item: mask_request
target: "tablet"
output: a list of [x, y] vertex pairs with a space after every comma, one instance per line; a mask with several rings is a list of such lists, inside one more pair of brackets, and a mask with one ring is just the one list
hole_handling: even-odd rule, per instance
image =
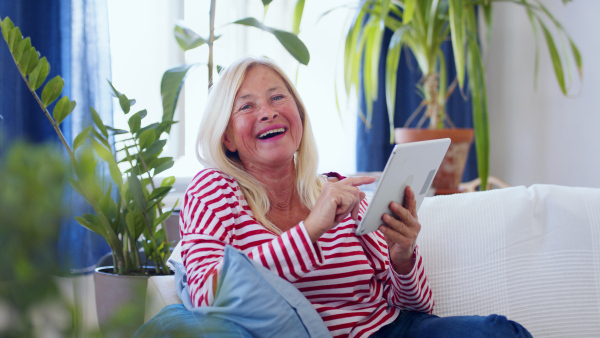
[[389, 158], [375, 192], [363, 218], [356, 231], [356, 235], [363, 235], [377, 230], [383, 222], [381, 218], [384, 213], [393, 214], [389, 208], [389, 204], [393, 201], [403, 204], [405, 190], [407, 186], [411, 187], [415, 194], [417, 212], [419, 208], [450, 145], [450, 138], [399, 144], [395, 146]]

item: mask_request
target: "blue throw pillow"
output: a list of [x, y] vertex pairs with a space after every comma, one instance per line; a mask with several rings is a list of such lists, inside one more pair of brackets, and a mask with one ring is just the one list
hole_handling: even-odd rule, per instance
[[[213, 306], [193, 308], [191, 301], [184, 268], [181, 262], [169, 261], [175, 266], [175, 282], [178, 293], [185, 307], [192, 315], [184, 314], [185, 330], [204, 325], [196, 334], [206, 334], [206, 330], [221, 327], [224, 335], [243, 336], [248, 334], [255, 337], [332, 337], [318, 314], [307, 299], [292, 285], [230, 246], [225, 246], [224, 263]], [[183, 309], [180, 305], [167, 307], [145, 325], [157, 330], [171, 326], [163, 324], [170, 318], [168, 312], [179, 313]], [[137, 333], [141, 333], [143, 326]], [[228, 322], [227, 326], [221, 323]]]
[[212, 316], [207, 316], [203, 314], [198, 314], [187, 310], [183, 304], [172, 304], [165, 307], [149, 321], [136, 331], [134, 338], [151, 338], [158, 337], [165, 338], [210, 337], [214, 338], [249, 337], [254, 337], [248, 331], [233, 322]]

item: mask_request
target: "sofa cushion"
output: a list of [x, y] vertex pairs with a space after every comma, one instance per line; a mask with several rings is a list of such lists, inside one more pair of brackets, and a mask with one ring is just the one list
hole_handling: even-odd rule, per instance
[[148, 284], [146, 293], [145, 314], [145, 323], [161, 311], [160, 310], [169, 305], [174, 304], [181, 304], [182, 302], [177, 293], [175, 286], [174, 275], [168, 275], [166, 276], [153, 276], [148, 279]]
[[430, 198], [425, 200], [419, 212], [419, 217], [422, 227], [418, 242], [435, 300], [434, 313], [441, 316], [501, 314], [519, 322], [529, 329], [534, 336], [546, 337], [583, 336], [597, 336], [600, 331], [600, 189], [581, 188], [547, 185], [534, 185], [528, 188], [519, 187]]

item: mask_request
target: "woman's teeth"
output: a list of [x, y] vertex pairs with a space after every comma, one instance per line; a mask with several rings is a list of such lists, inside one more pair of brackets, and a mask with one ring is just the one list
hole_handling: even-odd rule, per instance
[[285, 132], [285, 128], [280, 128], [276, 129], [273, 129], [265, 132], [259, 135], [258, 136], [259, 139], [263, 139], [267, 138], [271, 136], [276, 136], [272, 134], [279, 134]]

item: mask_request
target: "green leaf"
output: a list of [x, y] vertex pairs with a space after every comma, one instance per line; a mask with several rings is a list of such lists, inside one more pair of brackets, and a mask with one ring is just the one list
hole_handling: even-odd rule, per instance
[[69, 114], [72, 113], [76, 106], [76, 101], [70, 101]]
[[70, 102], [67, 96], [63, 96], [56, 104], [53, 111], [53, 116], [58, 126], [67, 116], [71, 112], [69, 111], [70, 107]]
[[168, 211], [163, 213], [163, 214], [158, 217], [154, 223], [154, 227], [156, 227], [160, 224], [164, 222], [165, 220], [169, 218], [174, 210], [174, 209]]
[[310, 55], [307, 48], [304, 44], [298, 37], [298, 36], [290, 32], [280, 30], [266, 26], [253, 17], [243, 18], [232, 23], [258, 28], [274, 35], [288, 52], [298, 61], [302, 64], [307, 65], [310, 60]]
[[10, 31], [7, 43], [8, 43], [8, 46], [11, 53], [14, 54], [16, 46], [23, 38], [20, 30], [19, 27], [15, 27], [10, 30]]
[[156, 200], [151, 200], [149, 204], [147, 206], [145, 210], [146, 214], [149, 215], [153, 214], [154, 212], [153, 208], [154, 210], [159, 202]]
[[465, 67], [464, 40], [465, 28], [463, 24], [464, 21], [463, 16], [463, 4], [462, 0], [449, 0], [449, 20], [451, 32], [451, 37], [458, 82], [460, 87], [463, 88], [464, 83]]
[[141, 119], [145, 118], [147, 115], [147, 111], [148, 110], [144, 109], [142, 110], [141, 110], [135, 113], [139, 115]]
[[167, 194], [172, 190], [172, 187], [170, 186], [162, 186], [155, 189], [154, 189], [148, 198], [148, 200], [152, 200], [157, 199], [157, 200], [163, 197]]
[[134, 175], [130, 175], [128, 179], [129, 187], [131, 193], [133, 197], [135, 202], [140, 209], [141, 210], [145, 210], [147, 202], [144, 195], [143, 188], [140, 181], [138, 177]]
[[[527, 9], [527, 17], [529, 18], [529, 22], [533, 31], [533, 33], [535, 44], [535, 51], [533, 71], [533, 88], [537, 88], [538, 77], [539, 69], [540, 62], [539, 61], [540, 57], [539, 34], [537, 27], [533, 10], [527, 6], [527, 2], [525, 0], [521, 0], [521, 2]], [[490, 35], [492, 34], [487, 34]]]
[[10, 31], [14, 28], [14, 24], [13, 23], [9, 17], [5, 17], [0, 26], [2, 31], [2, 34], [4, 39], [8, 44]]
[[93, 127], [94, 126], [90, 125], [77, 135], [73, 143], [73, 150], [75, 150], [78, 148], [89, 138], [90, 132], [93, 128]]
[[126, 218], [127, 232], [129, 233], [130, 237], [135, 238], [135, 226], [136, 222], [135, 221], [134, 213], [133, 211], [129, 211], [126, 215], [125, 220]]
[[112, 148], [107, 138], [105, 137], [96, 130], [94, 129], [93, 128], [91, 134], [99, 141], [108, 149], [112, 149]]
[[92, 143], [95, 151], [108, 165], [111, 177], [115, 183], [121, 191], [123, 184], [123, 179], [122, 174], [115, 160], [113, 155], [110, 150], [109, 150], [103, 145], [97, 142], [96, 140], [92, 139]]
[[355, 85], [356, 92], [358, 92], [358, 73], [361, 66], [360, 63], [360, 59], [362, 55], [362, 40], [361, 36], [363, 21], [369, 4], [365, 1], [354, 19], [346, 37], [344, 55], [344, 76], [346, 93], [350, 95], [352, 84]]
[[129, 133], [128, 131], [111, 127], [109, 126], [105, 126], [107, 130], [111, 131], [114, 135], [117, 135]]
[[127, 114], [130, 112], [131, 103], [130, 101], [125, 94], [121, 94], [118, 98], [119, 98], [119, 103], [124, 113]]
[[265, 7], [269, 5], [272, 1], [273, 0], [262, 0], [263, 6], [265, 6]]
[[[467, 48], [468, 50], [466, 62], [467, 70], [467, 75], [469, 79], [469, 90], [471, 94], [472, 113], [474, 126], [478, 173], [482, 182], [480, 186], [484, 191], [487, 186], [487, 181], [489, 174], [489, 127], [487, 106], [486, 87], [484, 73], [484, 69], [478, 39], [470, 34], [467, 38]], [[469, 25], [473, 25], [476, 21], [474, 13], [469, 13], [465, 16]]]
[[51, 79], [44, 87], [42, 94], [42, 102], [44, 105], [46, 107], [57, 99], [61, 95], [64, 84], [64, 80], [58, 75]]
[[[112, 196], [112, 185], [109, 185], [103, 200], [102, 203], [102, 209], [110, 223], [111, 228], [118, 233], [119, 231], [120, 216], [120, 212], [115, 201]], [[119, 197], [117, 197], [118, 202]]]
[[43, 83], [46, 79], [50, 71], [50, 65], [47, 60], [46, 57], [42, 57], [39, 61], [36, 66], [33, 70], [29, 75], [29, 83], [32, 90], [37, 90]]
[[297, 35], [299, 34], [300, 30], [300, 26], [303, 14], [303, 12], [305, 4], [305, 0], [297, 0], [296, 3], [294, 10], [293, 17], [292, 32]]
[[272, 32], [286, 50], [299, 62], [304, 65], [308, 65], [310, 59], [310, 55], [308, 49], [302, 41], [298, 37], [298, 36], [290, 32], [279, 30], [275, 30]]
[[126, 216], [126, 222], [128, 230], [133, 238], [139, 238], [145, 228], [145, 221], [143, 216], [141, 212], [136, 210], [134, 211], [129, 211]]
[[79, 181], [73, 179], [69, 177], [67, 177], [67, 179], [69, 182], [71, 186], [79, 195], [84, 196], [84, 195], [81, 189], [81, 185], [80, 185]]
[[388, 16], [390, 10], [391, 0], [381, 0], [381, 4], [380, 17], [380, 30], [384, 30], [385, 28], [385, 23]]
[[39, 61], [39, 54], [34, 47], [31, 47], [25, 51], [21, 57], [18, 64], [20, 69], [23, 74], [28, 75], [34, 70], [37, 65]]
[[414, 14], [416, 2], [418, 0], [405, 0], [404, 3], [404, 9], [402, 19], [404, 25], [406, 25], [410, 22], [412, 21]]
[[390, 129], [390, 141], [393, 142], [393, 135], [395, 107], [397, 76], [397, 70], [399, 65], [403, 41], [402, 39], [403, 35], [408, 28], [406, 27], [401, 27], [394, 32], [389, 43], [388, 52], [386, 59], [385, 89], [386, 99]]
[[102, 227], [92, 223], [82, 217], [78, 217], [76, 216], [75, 218], [79, 224], [91, 231], [98, 234], [102, 235], [104, 238], [103, 234]]
[[162, 172], [169, 169], [174, 165], [174, 160], [173, 162], [172, 157], [168, 157], [169, 160], [155, 167], [154, 174], [155, 175], [157, 175]]
[[187, 73], [192, 67], [196, 66], [196, 64], [192, 64], [190, 65], [184, 65], [169, 69], [163, 74], [161, 81], [161, 94], [163, 110], [163, 114], [162, 121], [172, 121], [177, 104], [181, 89], [184, 83]]
[[111, 152], [103, 145], [96, 141], [96, 140], [92, 139], [92, 141], [94, 149], [99, 156], [100, 158], [109, 163], [115, 161], [113, 156]]
[[566, 86], [562, 64], [560, 57], [553, 38], [549, 31], [541, 20], [539, 20], [540, 25], [544, 34], [545, 39], [548, 47], [552, 62], [555, 74], [561, 90], [564, 95], [567, 93]]
[[162, 121], [157, 127], [156, 129], [157, 137], [165, 132], [169, 133], [171, 125], [178, 123], [178, 121]]
[[175, 179], [176, 180], [174, 176], [170, 176], [165, 178], [164, 178], [161, 184], [161, 186], [171, 186], [175, 183]]
[[181, 23], [177, 23], [174, 28], [174, 32], [175, 38], [180, 47], [183, 51], [187, 51], [201, 46], [206, 43], [208, 39], [202, 37], [188, 27]]
[[378, 91], [378, 84], [379, 64], [381, 43], [383, 32], [380, 28], [379, 22], [374, 17], [366, 24], [364, 34], [366, 37], [366, 43], [365, 48], [367, 51], [364, 56], [364, 65], [363, 78], [366, 104], [367, 108], [367, 126], [370, 127], [372, 118], [373, 108], [373, 102], [377, 99]]
[[142, 153], [144, 158], [149, 158], [152, 156], [160, 154], [163, 150], [163, 149], [166, 144], [167, 140], [163, 139], [164, 140], [156, 140], [153, 144], [146, 148], [148, 149]]
[[108, 81], [108, 82], [110, 86], [113, 91], [114, 96], [118, 98], [118, 96], [119, 98], [121, 94], [120, 92], [116, 90], [111, 81]]
[[90, 110], [92, 117], [92, 119], [97, 128], [98, 128], [104, 137], [108, 137], [107, 129], [106, 128], [102, 120], [99, 115], [95, 110], [94, 108], [90, 106]]
[[140, 149], [145, 149], [151, 145], [153, 144], [156, 139], [156, 134], [154, 130], [152, 129], [148, 129], [141, 133], [139, 137], [139, 141]]
[[29, 49], [31, 46], [31, 42], [29, 36], [21, 41], [17, 44], [16, 49], [14, 53], [14, 59], [18, 62], [25, 51]]
[[129, 118], [128, 123], [130, 130], [131, 133], [133, 134], [137, 133], [140, 129], [141, 123], [141, 116], [138, 114], [134, 114]]
[[582, 68], [582, 58], [581, 54], [579, 50], [572, 40], [572, 39], [569, 38], [569, 42], [572, 52], [577, 68], [580, 77], [583, 77]]

